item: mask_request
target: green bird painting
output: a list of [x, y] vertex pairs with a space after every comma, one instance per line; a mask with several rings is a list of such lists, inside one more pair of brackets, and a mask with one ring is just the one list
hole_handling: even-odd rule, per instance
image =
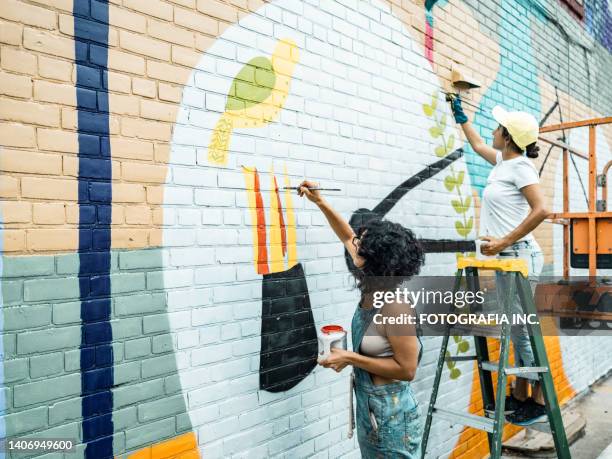
[[275, 120], [284, 104], [289, 92], [290, 83], [295, 65], [298, 59], [298, 49], [294, 41], [290, 39], [280, 39], [271, 58], [261, 56], [253, 58], [241, 69], [232, 82], [227, 99], [225, 110], [218, 121], [211, 137], [208, 152], [208, 161], [213, 164], [220, 165], [226, 165], [228, 160], [228, 152], [233, 128], [253, 128], [260, 127]]

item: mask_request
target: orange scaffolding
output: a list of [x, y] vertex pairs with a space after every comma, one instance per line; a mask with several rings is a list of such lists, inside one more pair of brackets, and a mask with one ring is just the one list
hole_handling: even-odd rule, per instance
[[[612, 117], [603, 117], [540, 127], [540, 134], [583, 127], [589, 127], [589, 150], [586, 154], [565, 143], [540, 136], [540, 139], [563, 149], [563, 212], [549, 214], [549, 222], [563, 225], [563, 278], [569, 281], [569, 273], [570, 263], [573, 267], [588, 268], [590, 280], [564, 289], [581, 289], [586, 292], [591, 292], [596, 300], [611, 290], [611, 285], [606, 282], [600, 282], [596, 277], [596, 268], [612, 268], [612, 211], [607, 211], [607, 174], [612, 164], [612, 160], [606, 164], [601, 175], [597, 175], [596, 130], [598, 126], [612, 123]], [[589, 164], [588, 203], [588, 212], [571, 212], [569, 197], [570, 190], [569, 177], [569, 157], [570, 153], [588, 160]], [[554, 315], [589, 319], [612, 320], [612, 311], [608, 312], [578, 311], [578, 305], [574, 304], [572, 310], [567, 310], [567, 305], [559, 306], [553, 301], [549, 306]], [[598, 199], [597, 188], [602, 188], [602, 198]]]

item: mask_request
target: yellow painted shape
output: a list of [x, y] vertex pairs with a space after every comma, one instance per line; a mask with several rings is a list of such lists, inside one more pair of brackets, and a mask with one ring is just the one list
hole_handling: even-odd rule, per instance
[[284, 257], [282, 251], [282, 243], [279, 213], [277, 197], [278, 192], [274, 178], [274, 170], [272, 166], [270, 173], [270, 182], [271, 184], [270, 201], [270, 264], [272, 273], [285, 271], [284, 262]]
[[180, 453], [182, 458], [184, 454], [194, 454], [194, 457], [200, 457], [197, 447], [197, 440], [194, 432], [189, 432], [173, 439], [151, 446], [151, 459], [162, 459], [175, 456]]
[[212, 135], [208, 153], [208, 162], [221, 165], [227, 165], [229, 145], [233, 129], [240, 128], [250, 128], [261, 127], [275, 119], [278, 115], [284, 104], [289, 92], [290, 83], [294, 69], [299, 57], [299, 52], [297, 46], [293, 40], [289, 38], [279, 40], [272, 56], [272, 67], [275, 73], [275, 84], [269, 96], [260, 103], [237, 110], [226, 110], [217, 123]]
[[258, 255], [259, 251], [258, 242], [258, 229], [256, 199], [254, 188], [254, 177], [255, 169], [250, 169], [242, 165], [242, 169], [245, 180], [245, 186], [247, 191], [247, 195], [249, 210], [251, 217], [252, 236], [253, 258], [253, 262], [256, 272], [258, 272]]
[[127, 459], [151, 459], [151, 447], [147, 447], [145, 448], [140, 450], [127, 456]]
[[176, 437], [147, 447], [137, 451], [127, 456], [127, 459], [165, 459], [169, 458], [198, 459], [201, 457], [197, 448], [197, 440], [194, 432], [189, 432]]
[[[285, 211], [286, 223], [287, 251], [288, 256], [287, 261], [287, 269], [290, 269], [297, 264], [296, 233], [296, 222], [292, 199], [291, 190], [287, 189], [285, 191]], [[285, 164], [284, 171], [284, 181], [287, 188], [291, 186], [286, 167]]]
[[526, 261], [523, 259], [510, 259], [506, 260], [498, 259], [482, 260], [472, 257], [458, 257], [457, 262], [457, 269], [463, 269], [469, 267], [474, 267], [480, 269], [484, 269], [511, 272], [520, 272], [524, 277], [528, 277], [528, 269]]

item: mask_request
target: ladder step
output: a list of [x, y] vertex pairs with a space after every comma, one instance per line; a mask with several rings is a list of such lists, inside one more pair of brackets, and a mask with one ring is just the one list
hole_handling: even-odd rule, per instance
[[464, 425], [491, 433], [494, 431], [495, 420], [484, 417], [458, 411], [449, 410], [435, 406], [433, 411], [442, 418], [453, 423]]
[[444, 359], [446, 360], [449, 361], [464, 361], [477, 360], [478, 357], [475, 355], [471, 355], [467, 356], [452, 356], [448, 358]]
[[[547, 367], [508, 367], [504, 370], [507, 375], [519, 376], [525, 379], [539, 380], [539, 377], [535, 376], [527, 376], [527, 373], [544, 373], [549, 371]], [[490, 371], [498, 371], [499, 361], [484, 361], [479, 365], [483, 370]]]

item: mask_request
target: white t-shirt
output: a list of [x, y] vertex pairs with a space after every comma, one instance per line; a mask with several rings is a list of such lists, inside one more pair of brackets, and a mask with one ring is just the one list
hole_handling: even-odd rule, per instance
[[[501, 238], [507, 235], [522, 223], [530, 211], [530, 206], [520, 189], [528, 185], [539, 183], [539, 175], [535, 167], [529, 159], [525, 156], [516, 157], [509, 160], [503, 160], [501, 151], [497, 151], [496, 164], [491, 171], [482, 195], [479, 236], [491, 236], [495, 238]], [[529, 233], [519, 240], [534, 241], [533, 235]]]

